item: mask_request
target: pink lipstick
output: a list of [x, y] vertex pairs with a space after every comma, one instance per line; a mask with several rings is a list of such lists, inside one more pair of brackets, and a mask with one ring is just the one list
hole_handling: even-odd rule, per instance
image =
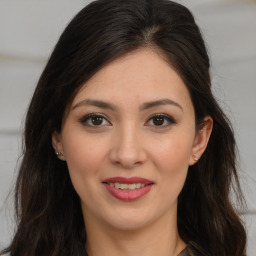
[[102, 182], [105, 187], [110, 194], [116, 198], [125, 201], [131, 201], [136, 200], [140, 198], [150, 191], [152, 187], [154, 184], [154, 182], [144, 178], [138, 177], [124, 178], [126, 177], [113, 177], [103, 180]]

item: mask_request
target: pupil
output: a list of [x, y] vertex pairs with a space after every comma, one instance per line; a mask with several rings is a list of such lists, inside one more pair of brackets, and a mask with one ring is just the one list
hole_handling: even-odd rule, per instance
[[156, 117], [153, 119], [153, 123], [156, 125], [162, 125], [164, 122], [164, 118], [162, 117]]
[[92, 122], [94, 125], [98, 125], [102, 124], [102, 117], [98, 116], [94, 116], [93, 118], [92, 116]]

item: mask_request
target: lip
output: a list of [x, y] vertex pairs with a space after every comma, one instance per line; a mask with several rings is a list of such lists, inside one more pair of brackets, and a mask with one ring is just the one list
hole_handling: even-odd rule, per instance
[[[144, 178], [138, 177], [132, 177], [128, 178], [122, 177], [113, 177], [103, 180], [102, 182], [106, 189], [110, 194], [111, 195], [116, 198], [123, 201], [133, 201], [138, 199], [142, 197], [150, 191], [154, 184], [154, 182], [150, 180]], [[109, 185], [109, 183], [121, 183], [126, 184], [141, 183], [145, 185], [146, 186], [138, 189], [131, 190], [119, 189], [118, 189]]]
[[111, 177], [113, 178], [109, 178], [102, 181], [104, 183], [121, 183], [126, 184], [141, 183], [145, 185], [153, 184], [154, 182], [150, 180], [144, 178], [138, 177], [132, 177], [128, 178], [124, 177]]

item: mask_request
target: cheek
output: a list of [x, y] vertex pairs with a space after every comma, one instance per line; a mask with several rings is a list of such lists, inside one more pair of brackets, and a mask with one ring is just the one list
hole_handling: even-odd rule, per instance
[[70, 172], [80, 172], [84, 174], [96, 171], [98, 166], [102, 163], [105, 153], [105, 148], [102, 142], [96, 136], [92, 138], [89, 136], [85, 136], [82, 134], [77, 133], [77, 135], [67, 136], [65, 138], [69, 138], [63, 141], [63, 147], [66, 160], [69, 167]]
[[[154, 158], [153, 156], [155, 166], [159, 173], [158, 177], [160, 182], [163, 186], [162, 187], [162, 196], [168, 198], [172, 200], [176, 198], [182, 189], [186, 178], [188, 169], [192, 146], [192, 139], [187, 136], [176, 136], [167, 141], [167, 140], [163, 141], [159, 147], [154, 149]], [[171, 199], [170, 196], [171, 194], [172, 196]]]
[[85, 204], [89, 204], [91, 199], [96, 200], [94, 191], [97, 191], [98, 187], [98, 182], [100, 179], [100, 174], [99, 170], [104, 158], [102, 148], [97, 146], [97, 142], [96, 144], [83, 138], [79, 137], [75, 138], [73, 135], [72, 139], [67, 140], [66, 142], [64, 141], [63, 147], [70, 176], [73, 185], [82, 202]]
[[182, 134], [178, 135], [174, 134], [174, 135], [167, 138], [166, 137], [161, 140], [160, 139], [154, 147], [151, 147], [151, 151], [154, 156], [155, 161], [158, 164], [162, 165], [162, 169], [172, 169], [174, 172], [176, 168], [178, 172], [179, 168], [180, 169], [179, 167], [188, 167], [193, 143], [193, 136], [186, 134]]
[[73, 132], [72, 136], [66, 136], [69, 134], [64, 134], [63, 139], [63, 149], [71, 179], [73, 185], [76, 191], [82, 200], [86, 202], [86, 198], [91, 197], [91, 191], [97, 190], [97, 181], [100, 180], [100, 176], [99, 169], [100, 171], [100, 166], [104, 164], [105, 154], [105, 148], [100, 146], [100, 141], [95, 138], [92, 139], [88, 136], [85, 137], [83, 133], [79, 133], [75, 134]]

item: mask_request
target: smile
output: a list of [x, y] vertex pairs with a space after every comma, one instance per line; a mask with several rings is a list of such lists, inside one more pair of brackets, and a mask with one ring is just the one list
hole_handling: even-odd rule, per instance
[[141, 188], [146, 186], [145, 184], [139, 183], [128, 184], [120, 183], [116, 182], [118, 183], [108, 183], [109, 186], [114, 187], [118, 189], [125, 190], [133, 190]]
[[127, 201], [133, 201], [139, 199], [150, 191], [154, 184], [154, 182], [150, 181], [150, 180], [138, 177], [124, 178], [126, 177], [115, 177], [104, 180], [103, 182], [102, 182], [108, 192], [114, 197], [120, 200]]

